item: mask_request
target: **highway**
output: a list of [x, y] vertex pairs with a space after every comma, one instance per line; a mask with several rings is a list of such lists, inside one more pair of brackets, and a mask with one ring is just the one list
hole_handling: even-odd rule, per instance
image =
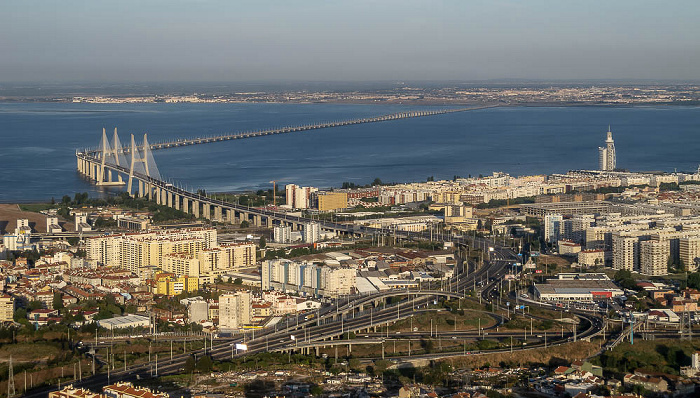
[[[458, 244], [466, 244], [467, 240], [472, 246], [493, 247], [485, 266], [474, 269], [472, 265], [464, 266], [460, 261], [462, 272], [455, 275], [449, 284], [450, 291], [420, 290], [391, 291], [365, 296], [351, 296], [337, 300], [336, 304], [324, 308], [312, 319], [305, 320], [303, 315], [290, 318], [288, 328], [286, 321], [269, 328], [255, 331], [255, 338], [236, 336], [232, 339], [217, 339], [214, 346], [207, 349], [206, 354], [220, 360], [263, 352], [278, 351], [295, 351], [333, 344], [357, 344], [368, 338], [380, 339], [384, 341], [425, 337], [425, 332], [403, 332], [386, 336], [372, 330], [376, 327], [386, 326], [396, 321], [420, 314], [440, 311], [428, 308], [427, 302], [437, 296], [452, 298], [463, 298], [466, 292], [477, 284], [482, 285], [481, 296], [483, 301], [491, 302], [498, 284], [517, 257], [510, 249], [500, 247], [483, 238], [454, 237]], [[153, 362], [110, 373], [109, 380], [107, 374], [101, 373], [73, 384], [82, 387], [96, 389], [110, 382], [150, 377], [156, 370]], [[181, 371], [187, 358], [193, 355], [198, 357], [205, 354], [204, 349], [193, 352], [160, 359], [157, 368], [158, 375], [174, 374]], [[489, 314], [497, 320], [496, 325], [484, 329], [484, 337], [503, 338], [510, 336], [526, 337], [522, 332], [514, 333], [493, 330], [505, 321], [500, 313]], [[594, 315], [575, 313], [579, 318], [588, 320], [589, 328], [578, 333], [579, 339], [595, 335], [603, 326]], [[464, 355], [461, 351], [405, 356], [391, 356], [396, 360], [432, 359]], [[475, 331], [460, 331], [452, 332], [440, 331], [440, 337], [454, 340], [479, 337]], [[374, 304], [398, 295], [410, 297], [393, 305], [375, 308]], [[571, 337], [571, 332], [560, 336], [548, 340], [548, 346], [566, 343]], [[55, 386], [32, 390], [27, 397], [43, 397]], [[233, 343], [243, 343], [245, 338], [247, 351], [236, 352]], [[530, 349], [545, 346], [540, 342], [512, 349]], [[357, 342], [346, 338], [351, 332], [361, 336]], [[416, 233], [409, 235], [413, 239], [424, 239], [426, 234]], [[502, 349], [488, 352], [503, 352], [511, 349]], [[497, 307], [496, 312], [501, 311], [507, 309]], [[536, 335], [529, 338], [540, 340]]]

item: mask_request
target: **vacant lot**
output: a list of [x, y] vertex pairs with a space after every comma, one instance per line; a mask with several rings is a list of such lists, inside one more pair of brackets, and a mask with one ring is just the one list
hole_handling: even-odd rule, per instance
[[[46, 216], [37, 212], [21, 210], [19, 205], [15, 204], [0, 204], [0, 234], [13, 232], [16, 227], [16, 219], [28, 219], [33, 231], [41, 233], [46, 233]], [[65, 230], [73, 230], [73, 222], [65, 222], [59, 219], [59, 222]], [[40, 205], [21, 205], [28, 209], [42, 209], [46, 206]]]

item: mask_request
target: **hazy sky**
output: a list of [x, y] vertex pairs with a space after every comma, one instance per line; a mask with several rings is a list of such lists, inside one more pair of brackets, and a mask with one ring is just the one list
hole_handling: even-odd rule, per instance
[[700, 0], [676, 1], [612, 0], [597, 1], [493, 0], [416, 1], [412, 0], [309, 0], [249, 1], [125, 0], [111, 1], [89, 0], [0, 0], [0, 82], [43, 81], [69, 82], [224, 81], [311, 80], [315, 81], [400, 80], [567, 79], [700, 79]]

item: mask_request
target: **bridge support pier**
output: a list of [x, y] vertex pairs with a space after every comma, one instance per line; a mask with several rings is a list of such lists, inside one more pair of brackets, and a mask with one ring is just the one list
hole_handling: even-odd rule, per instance
[[189, 200], [188, 198], [183, 196], [182, 199], [182, 210], [184, 213], [188, 213], [190, 212], [189, 207]]
[[208, 203], [203, 203], [203, 217], [208, 220], [211, 220], [211, 205]]
[[175, 209], [178, 210], [180, 210], [180, 202], [182, 198], [180, 195], [174, 194], [173, 193], [173, 197], [174, 203], [173, 204]]
[[201, 203], [200, 202], [195, 200], [192, 204], [193, 208], [193, 213], [197, 219], [200, 218], [200, 207]]
[[166, 202], [168, 207], [174, 208], [173, 199], [174, 194], [166, 190], [165, 190], [164, 194], [165, 193], [167, 201]]
[[216, 221], [221, 222], [223, 221], [222, 214], [223, 210], [222, 207], [218, 206], [215, 206], [214, 211], [214, 218]]

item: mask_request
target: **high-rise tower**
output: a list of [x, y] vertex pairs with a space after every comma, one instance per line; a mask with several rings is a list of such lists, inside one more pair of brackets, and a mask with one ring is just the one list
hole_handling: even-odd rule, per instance
[[603, 171], [610, 171], [615, 170], [616, 166], [616, 153], [615, 148], [614, 141], [612, 137], [612, 133], [609, 126], [605, 143], [607, 145], [604, 147], [599, 147], [599, 169]]

